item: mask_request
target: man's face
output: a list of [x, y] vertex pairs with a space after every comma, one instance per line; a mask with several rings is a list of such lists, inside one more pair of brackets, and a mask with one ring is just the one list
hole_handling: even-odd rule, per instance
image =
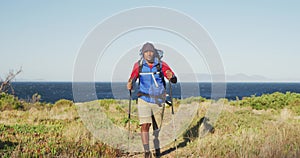
[[143, 53], [144, 58], [147, 62], [152, 63], [153, 63], [154, 59], [154, 52], [150, 51], [147, 51]]

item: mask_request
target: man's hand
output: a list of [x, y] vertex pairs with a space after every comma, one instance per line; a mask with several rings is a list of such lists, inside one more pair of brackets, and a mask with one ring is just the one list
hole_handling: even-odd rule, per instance
[[166, 71], [166, 76], [169, 81], [173, 83], [177, 83], [177, 77], [169, 70]]
[[166, 73], [166, 77], [169, 81], [173, 76], [173, 73], [169, 70], [167, 70]]
[[132, 90], [132, 79], [129, 79], [127, 84], [127, 88], [128, 90]]

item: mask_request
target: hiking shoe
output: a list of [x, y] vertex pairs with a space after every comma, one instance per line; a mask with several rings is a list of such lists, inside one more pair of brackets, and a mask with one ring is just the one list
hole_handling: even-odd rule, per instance
[[153, 154], [155, 158], [160, 158], [161, 156], [161, 154], [160, 149], [155, 149], [155, 153], [153, 153]]
[[145, 157], [146, 158], [152, 158], [152, 153], [150, 151], [146, 151], [144, 155]]

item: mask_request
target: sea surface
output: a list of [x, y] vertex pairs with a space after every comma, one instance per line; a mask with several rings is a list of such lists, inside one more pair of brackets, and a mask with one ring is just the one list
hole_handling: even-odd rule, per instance
[[[77, 102], [88, 101], [95, 99], [129, 99], [129, 92], [126, 88], [126, 83], [113, 83], [107, 82], [85, 83], [78, 83], [74, 84], [71, 82], [13, 82], [12, 85], [15, 91], [15, 95], [22, 99], [29, 101], [33, 94], [37, 93], [42, 96], [40, 101], [53, 103], [61, 99], [65, 99], [72, 100]], [[172, 84], [172, 98], [185, 98], [195, 96], [201, 96], [208, 99], [214, 98], [214, 96], [217, 98], [226, 98], [230, 100], [235, 100], [235, 99], [254, 95], [256, 96], [260, 96], [263, 94], [269, 94], [275, 92], [280, 92], [284, 93], [289, 92], [295, 92], [300, 93], [300, 83], [240, 83], [242, 82], [234, 83], [218, 83], [214, 84], [207, 82], [201, 83], [182, 83]], [[135, 90], [133, 90], [133, 98], [136, 98], [137, 89], [138, 85], [135, 85]], [[167, 85], [167, 92], [170, 93], [169, 83]], [[212, 92], [212, 87], [214, 88], [213, 93]]]

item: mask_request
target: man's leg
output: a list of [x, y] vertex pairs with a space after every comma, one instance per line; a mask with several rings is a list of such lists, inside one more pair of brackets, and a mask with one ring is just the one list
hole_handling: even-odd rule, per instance
[[149, 129], [151, 125], [150, 123], [144, 123], [146, 124], [142, 124], [141, 127], [141, 135], [142, 141], [144, 148], [145, 151], [149, 151], [150, 150], [149, 147]]
[[154, 116], [155, 115], [152, 115], [153, 129], [154, 140], [153, 140], [155, 151], [156, 158], [157, 157], [159, 157], [161, 153], [160, 152], [160, 142], [158, 138], [160, 129], [159, 130], [158, 126], [156, 122], [156, 120]]
[[144, 123], [146, 124], [141, 124], [141, 137], [145, 153], [145, 157], [151, 157], [150, 149], [149, 144], [149, 129], [151, 125], [150, 123]]

